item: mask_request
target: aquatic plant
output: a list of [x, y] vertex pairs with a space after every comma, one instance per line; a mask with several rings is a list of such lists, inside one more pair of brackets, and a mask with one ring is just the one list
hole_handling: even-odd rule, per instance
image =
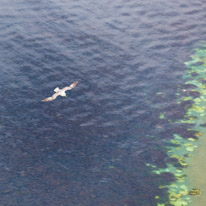
[[[201, 191], [198, 189], [189, 189], [186, 179], [185, 170], [188, 165], [188, 158], [192, 153], [198, 146], [198, 139], [202, 137], [204, 130], [205, 125], [204, 122], [206, 114], [206, 45], [200, 49], [196, 49], [195, 54], [191, 56], [191, 60], [185, 63], [187, 70], [187, 74], [183, 78], [185, 79], [185, 83], [184, 88], [181, 88], [179, 92], [180, 98], [176, 104], [180, 104], [185, 102], [192, 101], [192, 105], [186, 108], [187, 109], [184, 118], [180, 120], [173, 122], [174, 124], [178, 124], [186, 127], [188, 132], [194, 132], [190, 135], [186, 135], [174, 134], [168, 145], [168, 161], [167, 168], [158, 168], [153, 165], [148, 164], [147, 166], [152, 168], [154, 173], [157, 175], [164, 173], [172, 173], [174, 176], [176, 181], [168, 185], [164, 185], [160, 186], [160, 189], [167, 188], [168, 192], [168, 201], [166, 202], [158, 196], [154, 197], [159, 200], [157, 206], [164, 206], [168, 205], [179, 206], [187, 206], [191, 201], [191, 195], [200, 195]], [[166, 118], [164, 113], [162, 113], [159, 118], [161, 119]]]

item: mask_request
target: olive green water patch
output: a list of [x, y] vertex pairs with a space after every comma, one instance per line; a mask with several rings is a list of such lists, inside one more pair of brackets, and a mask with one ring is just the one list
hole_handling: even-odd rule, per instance
[[[160, 186], [160, 189], [167, 188], [168, 192], [168, 196], [169, 202], [164, 202], [160, 197], [156, 198], [160, 202], [156, 205], [161, 206], [171, 205], [176, 206], [188, 206], [192, 201], [191, 197], [201, 195], [201, 192], [199, 188], [190, 188], [188, 183], [189, 179], [186, 175], [186, 171], [188, 166], [190, 157], [198, 148], [199, 139], [203, 138], [203, 134], [206, 133], [206, 67], [206, 45], [200, 49], [196, 49], [194, 55], [191, 56], [191, 60], [185, 63], [187, 68], [187, 72], [183, 77], [185, 84], [185, 88], [178, 92], [177, 96], [180, 97], [177, 102], [177, 104], [181, 104], [183, 102], [192, 101], [192, 105], [187, 108], [184, 118], [181, 120], [173, 121], [174, 124], [179, 124], [183, 127], [186, 127], [188, 131], [195, 131], [197, 132], [190, 136], [188, 135], [183, 137], [179, 134], [174, 134], [167, 147], [168, 151], [168, 163], [166, 168], [158, 168], [148, 164], [156, 175], [160, 175], [163, 173], [168, 173], [172, 174], [175, 178], [174, 182], [168, 185], [164, 185]], [[166, 118], [163, 112], [160, 116], [160, 119]]]

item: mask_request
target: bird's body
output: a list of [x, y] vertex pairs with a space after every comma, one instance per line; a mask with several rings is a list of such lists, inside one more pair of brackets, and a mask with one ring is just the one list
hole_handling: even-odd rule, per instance
[[73, 89], [78, 83], [78, 81], [75, 82], [69, 86], [62, 88], [64, 89], [59, 89], [59, 87], [55, 88], [54, 91], [55, 92], [52, 96], [42, 100], [42, 102], [44, 102], [51, 101], [55, 99], [59, 96], [67, 97], [66, 96], [66, 91], [69, 90]]

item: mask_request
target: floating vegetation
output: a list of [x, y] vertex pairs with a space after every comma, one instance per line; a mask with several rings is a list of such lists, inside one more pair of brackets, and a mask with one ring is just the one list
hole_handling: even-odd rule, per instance
[[[166, 168], [158, 168], [152, 165], [146, 165], [151, 168], [156, 175], [160, 175], [163, 173], [172, 173], [175, 178], [175, 182], [160, 186], [160, 189], [167, 189], [169, 197], [167, 203], [159, 197], [159, 196], [154, 198], [158, 199], [158, 206], [165, 206], [169, 205], [178, 206], [187, 206], [191, 201], [191, 197], [201, 195], [200, 189], [189, 189], [186, 180], [185, 169], [188, 165], [188, 158], [195, 150], [198, 146], [197, 140], [202, 137], [202, 135], [205, 131], [206, 124], [205, 120], [206, 114], [206, 46], [195, 50], [195, 54], [191, 56], [191, 60], [185, 63], [185, 64], [188, 69], [188, 73], [184, 76], [185, 82], [185, 87], [178, 92], [181, 96], [177, 104], [185, 103], [189, 101], [193, 103], [189, 107], [185, 106], [186, 112], [184, 118], [180, 120], [173, 122], [174, 124], [178, 124], [187, 129], [188, 132], [194, 131], [190, 134], [184, 135], [178, 133], [174, 134], [168, 145], [168, 163]], [[166, 118], [165, 113], [161, 113], [159, 117], [161, 119]]]
[[192, 189], [191, 192], [190, 190], [188, 194], [191, 195], [195, 196], [200, 195], [201, 195], [201, 191], [198, 189]]

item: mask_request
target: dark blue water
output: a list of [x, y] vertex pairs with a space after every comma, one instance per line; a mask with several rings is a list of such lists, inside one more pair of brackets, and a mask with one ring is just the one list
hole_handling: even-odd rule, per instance
[[[177, 92], [183, 83], [182, 76], [186, 70], [184, 63], [193, 52], [192, 49], [201, 45], [206, 38], [206, 5], [204, 0], [195, 0], [170, 1], [156, 0], [152, 1], [120, 0], [109, 1], [105, 0], [98, 1], [92, 0], [21, 0], [17, 1], [4, 0], [0, 1], [0, 103], [0, 134], [0, 205], [5, 206], [117, 206], [152, 206], [156, 205], [155, 195], [163, 196], [167, 193], [158, 189], [160, 185], [173, 180], [171, 175], [154, 175], [146, 165], [148, 163], [161, 167], [165, 167], [167, 160], [165, 144], [174, 132], [180, 131], [179, 127], [170, 124], [167, 120], [158, 118], [164, 112], [167, 118], [173, 120], [180, 118], [184, 115], [184, 106], [177, 105]], [[42, 103], [41, 100], [51, 95], [57, 86], [61, 88], [74, 82], [79, 81], [77, 87], [70, 91], [67, 98], [59, 97], [54, 102]]]

